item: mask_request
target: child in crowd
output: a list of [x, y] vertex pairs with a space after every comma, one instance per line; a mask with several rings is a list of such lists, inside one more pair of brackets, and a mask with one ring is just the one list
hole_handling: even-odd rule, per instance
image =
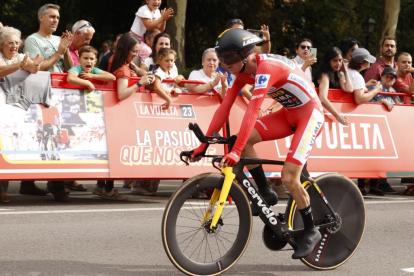
[[[382, 92], [396, 92], [396, 91], [392, 86], [395, 82], [397, 78], [397, 72], [394, 68], [390, 67], [386, 67], [382, 73], [381, 76]], [[397, 96], [387, 95], [381, 95], [377, 94], [369, 101], [372, 102], [379, 102], [384, 104], [388, 109], [390, 112], [393, 108], [393, 104], [402, 104], [402, 103], [401, 99]], [[375, 89], [376, 86], [371, 86], [369, 89], [370, 91], [374, 89]]]
[[135, 17], [130, 33], [139, 39], [141, 43], [139, 56], [142, 62], [149, 56], [150, 56], [152, 51], [150, 47], [145, 43], [144, 39], [144, 35], [147, 30], [159, 29], [162, 33], [165, 29], [167, 20], [172, 17], [174, 12], [172, 8], [164, 9], [160, 11], [159, 8], [161, 4], [161, 0], [145, 0], [142, 6], [138, 10]]
[[68, 71], [67, 82], [74, 85], [85, 86], [87, 87], [89, 91], [94, 91], [95, 87], [92, 82], [87, 79], [93, 79], [103, 81], [115, 81], [115, 76], [108, 72], [102, 70], [96, 67], [94, 67], [97, 62], [97, 57], [98, 53], [96, 49], [90, 46], [84, 46], [79, 52], [79, 61], [80, 65], [72, 67]]
[[[171, 103], [171, 96], [172, 92], [176, 96], [182, 93], [182, 92], [179, 86], [183, 87], [186, 84], [180, 84], [184, 78], [182, 75], [178, 75], [176, 71], [172, 70], [174, 66], [176, 58], [176, 53], [173, 49], [167, 48], [163, 48], [158, 51], [157, 56], [157, 66], [159, 66], [154, 72], [155, 77], [154, 86], [154, 91], [162, 98], [167, 102], [163, 105], [163, 109], [168, 109]], [[174, 82], [166, 82], [162, 84], [163, 80], [174, 80]]]
[[[98, 53], [96, 49], [90, 46], [85, 46], [79, 50], [79, 61], [80, 65], [75, 66], [68, 70], [67, 82], [73, 84], [73, 85], [86, 86], [89, 91], [94, 91], [95, 87], [92, 82], [87, 79], [93, 79], [103, 81], [115, 81], [116, 79], [114, 75], [108, 72], [102, 70], [96, 67], [94, 67], [97, 62]], [[99, 180], [94, 190], [93, 189], [93, 194], [98, 195], [105, 199], [122, 200], [127, 200], [128, 196], [124, 196], [118, 193], [117, 189], [114, 189], [114, 181]]]

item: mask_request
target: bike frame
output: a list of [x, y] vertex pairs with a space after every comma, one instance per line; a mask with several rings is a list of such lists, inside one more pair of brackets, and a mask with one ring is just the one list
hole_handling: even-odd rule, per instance
[[[294, 238], [302, 234], [304, 229], [293, 230], [285, 221], [281, 221], [278, 216], [274, 213], [255, 187], [246, 176], [243, 170], [246, 165], [259, 164], [266, 164], [284, 166], [284, 161], [269, 160], [253, 158], [241, 158], [240, 162], [233, 167], [225, 167], [222, 171], [225, 176], [225, 179], [221, 190], [215, 190], [210, 201], [210, 206], [204, 216], [203, 223], [209, 217], [212, 212], [212, 207], [219, 201], [210, 226], [210, 230], [215, 228], [220, 217], [234, 179], [239, 183], [258, 212], [261, 219], [281, 240], [288, 242], [295, 250], [298, 246], [294, 239]], [[317, 184], [310, 176], [305, 165], [301, 174], [301, 182], [304, 187], [308, 185], [315, 187], [321, 198], [334, 219], [333, 222], [317, 225], [315, 226], [320, 230], [336, 226], [337, 224], [335, 213], [328, 201]], [[222, 157], [216, 156], [213, 159], [213, 167], [215, 162], [218, 162]]]

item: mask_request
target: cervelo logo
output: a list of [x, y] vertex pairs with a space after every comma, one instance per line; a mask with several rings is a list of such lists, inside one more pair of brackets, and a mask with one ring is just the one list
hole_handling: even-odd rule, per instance
[[255, 90], [257, 89], [266, 88], [268, 84], [270, 78], [270, 74], [257, 74], [255, 80]]
[[[311, 154], [310, 159], [398, 159], [398, 155], [396, 149], [393, 136], [388, 123], [386, 115], [351, 114], [342, 114], [348, 117], [349, 125], [348, 127], [342, 125], [335, 120], [325, 120], [322, 131], [316, 140]], [[275, 141], [277, 153], [280, 158], [286, 157], [290, 147], [291, 137]]]
[[275, 225], [277, 224], [277, 220], [272, 210], [268, 208], [262, 199], [256, 192], [256, 190], [252, 187], [251, 186], [250, 182], [246, 179], [243, 180], [243, 184], [247, 189], [248, 191], [251, 195], [254, 200], [256, 200], [257, 205], [266, 216], [266, 217], [271, 224]]
[[169, 108], [165, 110], [162, 109], [162, 103], [144, 102], [134, 102], [134, 104], [138, 117], [143, 118], [151, 118], [174, 119], [196, 119], [195, 109], [194, 111], [193, 105], [189, 104], [171, 104]]

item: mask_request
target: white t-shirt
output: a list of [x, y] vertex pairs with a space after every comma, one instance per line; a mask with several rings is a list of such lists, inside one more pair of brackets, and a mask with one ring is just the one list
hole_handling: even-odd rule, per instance
[[[302, 69], [302, 67], [305, 63], [305, 60], [303, 59], [298, 55], [293, 59], [291, 60], [293, 61], [297, 64], [300, 69]], [[311, 81], [312, 81], [312, 77], [311, 68], [310, 66], [308, 67], [307, 67], [305, 71], [304, 71], [306, 75], [309, 79]]]
[[142, 18], [148, 18], [152, 20], [150, 21], [155, 21], [161, 17], [161, 14], [159, 9], [156, 10], [154, 14], [151, 11], [148, 7], [148, 5], [144, 5], [139, 8], [139, 9], [136, 14], [131, 30], [133, 32], [142, 38], [147, 30], [142, 20]]
[[[201, 70], [195, 70], [190, 73], [188, 80], [193, 80], [202, 81], [206, 83], [211, 82], [209, 81], [214, 81], [214, 78], [211, 78], [206, 75], [203, 69], [199, 69]], [[214, 87], [217, 92], [220, 93], [221, 86], [221, 82], [220, 82]], [[212, 91], [211, 91], [206, 92], [210, 94], [214, 93]], [[188, 91], [191, 92], [193, 91]]]
[[[151, 57], [146, 58], [143, 62], [146, 65], [149, 71], [150, 65], [155, 64], [153, 61], [153, 58]], [[175, 71], [175, 72], [178, 76], [178, 69], [174, 63], [173, 69], [170, 71]]]
[[[154, 75], [159, 77], [161, 81], [161, 82], [166, 79], [175, 79], [178, 75], [178, 74], [174, 69], [169, 72], [170, 73], [169, 75], [160, 68], [158, 68], [158, 69], [154, 71]], [[168, 88], [170, 92], [172, 91], [174, 87], [174, 83], [163, 83], [161, 84]]]
[[348, 67], [347, 70], [348, 70], [348, 74], [353, 85], [354, 90], [361, 89], [362, 89], [365, 91], [367, 90], [363, 76], [356, 70], [352, 69]]

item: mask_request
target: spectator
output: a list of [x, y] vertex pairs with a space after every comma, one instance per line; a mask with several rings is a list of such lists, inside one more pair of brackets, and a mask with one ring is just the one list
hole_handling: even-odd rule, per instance
[[[43, 57], [41, 57], [38, 53], [33, 59], [29, 58], [28, 53], [24, 54], [19, 54], [18, 51], [21, 39], [21, 32], [15, 28], [6, 26], [1, 28], [0, 31], [0, 78], [2, 78], [19, 70], [19, 69], [28, 71], [31, 73], [37, 73], [43, 61]], [[33, 184], [25, 185], [21, 185], [20, 192], [21, 194], [44, 195], [48, 194], [49, 192], [45, 190], [41, 189], [34, 185], [34, 181]], [[7, 190], [6, 182], [3, 182], [2, 197], [5, 198]], [[24, 181], [25, 184], [28, 181]]]
[[366, 85], [364, 79], [360, 73], [363, 70], [370, 68], [370, 64], [375, 62], [376, 58], [371, 55], [366, 49], [362, 48], [358, 48], [352, 52], [351, 56], [351, 60], [348, 66], [348, 72], [353, 85], [354, 98], [357, 104], [361, 104], [365, 103], [369, 101], [378, 93], [382, 91], [382, 85], [378, 82], [376, 83], [375, 88], [368, 92], [364, 92], [367, 90]]
[[74, 65], [77, 66], [79, 65], [79, 52], [81, 48], [85, 46], [90, 44], [91, 39], [92, 39], [95, 32], [95, 30], [89, 22], [85, 20], [80, 20], [75, 23], [72, 28], [73, 40], [71, 45], [69, 49], [73, 62]]
[[60, 7], [54, 4], [44, 4], [38, 11], [38, 18], [40, 25], [38, 32], [31, 35], [25, 40], [25, 44], [24, 51], [29, 53], [29, 57], [33, 58], [39, 53], [44, 59], [40, 66], [40, 71], [61, 72], [69, 70], [73, 65], [73, 61], [69, 52], [68, 49], [72, 42], [73, 37], [71, 33], [67, 31], [60, 37], [51, 34], [56, 31], [60, 17], [59, 11]]
[[[353, 51], [351, 55], [351, 59], [348, 66], [348, 73], [352, 82], [354, 91], [354, 98], [357, 104], [362, 104], [367, 102], [371, 100], [377, 94], [382, 91], [382, 86], [380, 82], [376, 83], [374, 88], [371, 91], [365, 92], [367, 89], [365, 81], [360, 72], [370, 67], [370, 64], [375, 62], [376, 58], [371, 55], [366, 49], [362, 48], [358, 48]], [[381, 196], [385, 193], [378, 188], [378, 179], [369, 179], [370, 185], [369, 193]], [[365, 184], [365, 179], [358, 179], [358, 186], [362, 194], [362, 195], [366, 195]]]
[[328, 98], [329, 88], [342, 89], [344, 92], [351, 93], [353, 92], [353, 86], [347, 69], [342, 58], [341, 52], [339, 48], [335, 47], [327, 51], [324, 56], [321, 64], [316, 76], [318, 82], [319, 90], [319, 97], [324, 108], [328, 110], [336, 119], [340, 123], [347, 126], [348, 122], [346, 117], [339, 113], [337, 111], [331, 103]]
[[[44, 60], [40, 65], [40, 71], [61, 72], [69, 70], [73, 65], [73, 61], [68, 47], [72, 44], [73, 37], [71, 32], [67, 31], [60, 37], [52, 35], [57, 29], [60, 17], [60, 6], [53, 4], [44, 4], [38, 11], [39, 31], [31, 35], [25, 40], [25, 45], [24, 50], [29, 53], [29, 57], [33, 58], [40, 53]], [[56, 200], [66, 202], [70, 201], [66, 195], [63, 181], [52, 181], [47, 183], [50, 191], [54, 196]], [[21, 186], [20, 193], [27, 194], [39, 194], [40, 192], [33, 182], [35, 181], [22, 181]], [[76, 187], [80, 185], [77, 182], [69, 181], [71, 187]], [[86, 190], [82, 185], [82, 188]]]
[[227, 77], [227, 73], [223, 74], [220, 72], [216, 73], [218, 66], [218, 60], [217, 55], [214, 48], [210, 48], [205, 50], [202, 56], [202, 64], [203, 68], [199, 70], [195, 70], [191, 72], [189, 76], [189, 80], [195, 80], [205, 82], [205, 84], [187, 84], [188, 91], [202, 94], [207, 93], [213, 88], [219, 93], [223, 99], [228, 88]]
[[[182, 93], [181, 89], [179, 87], [180, 82], [184, 79], [182, 75], [178, 75], [176, 71], [173, 70], [175, 63], [176, 57], [176, 53], [173, 49], [167, 48], [163, 48], [158, 51], [157, 56], [157, 64], [158, 68], [154, 72], [155, 77], [154, 84], [154, 90], [160, 97], [166, 101], [162, 106], [164, 110], [168, 109], [171, 103], [171, 95], [177, 96]], [[175, 80], [171, 83], [163, 83], [164, 80]]]
[[[151, 30], [147, 30], [144, 35], [144, 40], [147, 45], [152, 49], [153, 45], [153, 42], [156, 35], [160, 33], [160, 30], [158, 29], [155, 29]], [[138, 56], [132, 61], [135, 65], [140, 66], [142, 62], [141, 58]]]
[[145, 43], [144, 39], [144, 35], [147, 30], [159, 29], [162, 33], [165, 29], [167, 20], [172, 17], [174, 12], [172, 8], [164, 8], [161, 12], [159, 9], [161, 2], [160, 0], [146, 0], [144, 5], [140, 7], [135, 15], [135, 19], [131, 28], [130, 33], [140, 40], [141, 44], [141, 49], [139, 55], [142, 61], [151, 55], [151, 48]]
[[[394, 68], [390, 67], [386, 67], [382, 73], [381, 78], [382, 91], [380, 92], [396, 92], [396, 90], [392, 87], [396, 80], [397, 76], [397, 72]], [[383, 104], [387, 107], [390, 112], [393, 108], [393, 104], [403, 104], [398, 96], [386, 95], [381, 95], [377, 94], [369, 101], [372, 102], [378, 102]], [[375, 89], [375, 86], [371, 86], [368, 90], [372, 90]]]
[[[267, 25], [263, 25], [259, 28], [263, 33], [263, 41], [261, 46], [257, 46], [254, 48], [254, 52], [257, 53], [270, 53], [271, 48], [270, 35], [269, 28]], [[236, 28], [244, 29], [244, 24], [242, 20], [238, 19], [231, 19], [226, 22], [225, 29]]]
[[110, 40], [105, 40], [102, 44], [102, 50], [98, 60], [98, 68], [102, 70], [107, 70], [109, 62], [109, 60], [112, 56], [113, 54], [112, 45], [112, 41]]
[[101, 69], [104, 70], [108, 71], [110, 70], [110, 66], [113, 60], [114, 55], [113, 55], [115, 52], [116, 46], [119, 40], [122, 35], [123, 34], [120, 34], [116, 35], [116, 38], [112, 45], [112, 50], [113, 54], [112, 55], [109, 59], [107, 69]]
[[298, 65], [311, 81], [312, 81], [312, 68], [311, 66], [317, 62], [317, 58], [312, 55], [311, 57], [309, 54], [311, 52], [309, 52], [312, 47], [312, 43], [310, 39], [304, 38], [299, 41], [296, 45], [296, 52], [297, 56], [293, 59], [291, 60], [293, 61]]
[[[171, 37], [166, 33], [160, 33], [154, 37], [152, 51], [151, 57], [148, 57], [142, 64], [141, 62], [140, 68], [146, 71], [153, 71], [155, 68], [156, 55], [161, 48], [171, 48]], [[172, 70], [176, 72], [178, 76], [178, 70], [175, 64]]]
[[380, 56], [376, 62], [372, 64], [372, 65], [365, 73], [364, 77], [366, 82], [372, 79], [379, 81], [381, 78], [382, 71], [387, 67], [392, 67], [397, 69], [397, 63], [393, 60], [396, 53], [397, 48], [396, 47], [396, 39], [394, 38], [386, 37], [383, 41], [382, 45], [380, 49], [382, 56]]
[[359, 41], [353, 38], [349, 37], [341, 40], [341, 42], [339, 48], [341, 51], [343, 55], [343, 60], [345, 64], [345, 66], [348, 66], [348, 64], [351, 59], [351, 54], [353, 51], [361, 46]]
[[67, 81], [72, 84], [76, 85], [85, 86], [87, 87], [89, 91], [94, 91], [95, 87], [92, 82], [87, 79], [94, 79], [102, 81], [115, 81], [115, 76], [108, 72], [102, 70], [98, 68], [94, 67], [97, 61], [97, 50], [90, 46], [85, 46], [80, 49], [79, 56], [79, 61], [80, 65], [75, 66], [71, 68], [68, 72]]
[[150, 75], [146, 75], [141, 78], [137, 83], [129, 87], [128, 86], [128, 82], [131, 77], [135, 77], [137, 76], [135, 71], [131, 69], [130, 62], [138, 55], [140, 47], [140, 43], [138, 39], [130, 33], [125, 33], [127, 34], [123, 34], [118, 43], [113, 57], [113, 61], [110, 65], [110, 73], [116, 76], [117, 84], [117, 92], [119, 100], [123, 100], [129, 97], [138, 90], [143, 85], [148, 85], [154, 81], [154, 76]]
[[411, 94], [409, 95], [414, 95], [414, 84], [413, 80], [412, 73], [414, 73], [414, 69], [412, 66], [412, 58], [410, 54], [405, 52], [401, 52], [399, 56], [397, 62], [398, 71], [398, 76], [396, 81], [393, 86], [397, 92], [401, 92]]

